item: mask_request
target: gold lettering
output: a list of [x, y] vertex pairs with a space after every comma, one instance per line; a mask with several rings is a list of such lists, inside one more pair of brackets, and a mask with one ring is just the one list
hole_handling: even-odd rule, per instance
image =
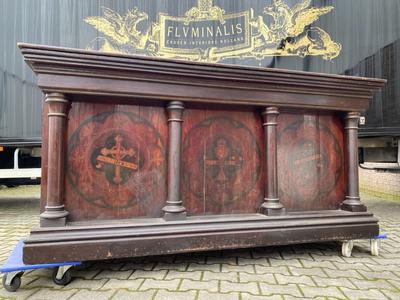
[[192, 37], [199, 37], [200, 36], [200, 32], [198, 27], [196, 28], [193, 27], [192, 30]]
[[170, 37], [171, 33], [172, 35], [173, 27], [171, 26], [168, 27], [168, 32], [167, 36]]
[[190, 27], [183, 27], [184, 38], [185, 37], [187, 37], [188, 36], [189, 28]]
[[178, 32], [178, 27], [176, 27], [175, 30], [175, 37], [179, 37], [177, 38], [181, 37]]
[[225, 24], [224, 26], [224, 35], [226, 36], [230, 36], [231, 35], [227, 30], [227, 28]]
[[217, 27], [217, 31], [215, 36], [217, 37], [218, 36], [222, 36], [222, 32], [220, 28], [221, 27]]
[[243, 32], [242, 25], [243, 24], [240, 23], [236, 24], [236, 29], [237, 31], [236, 32], [237, 34], [241, 34]]
[[207, 27], [207, 37], [211, 37], [209, 36], [213, 37], [214, 36], [214, 32], [213, 27]]

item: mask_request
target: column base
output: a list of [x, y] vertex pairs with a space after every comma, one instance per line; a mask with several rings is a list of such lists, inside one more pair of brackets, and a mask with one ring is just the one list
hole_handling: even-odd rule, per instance
[[365, 212], [367, 211], [367, 207], [362, 203], [358, 204], [349, 204], [344, 202], [340, 205], [340, 209], [345, 211], [356, 212]]
[[59, 205], [61, 206], [46, 206], [44, 212], [40, 214], [40, 226], [43, 227], [58, 227], [65, 226], [66, 224], [66, 219], [69, 213], [64, 209], [64, 205]]
[[286, 213], [286, 209], [284, 208], [278, 209], [274, 209], [262, 208], [261, 206], [260, 211], [260, 213], [269, 216], [276, 216], [285, 215]]
[[54, 219], [48, 219], [41, 216], [40, 219], [40, 227], [62, 227], [66, 226], [66, 217]]
[[185, 220], [186, 218], [186, 208], [182, 206], [181, 205], [182, 201], [172, 202], [168, 202], [167, 200], [168, 205], [167, 205], [162, 209], [164, 212], [164, 217], [163, 215], [164, 220], [168, 221], [172, 221]]
[[185, 220], [187, 216], [186, 211], [182, 211], [184, 212], [173, 213], [169, 212], [165, 212], [163, 218], [166, 221], [180, 221]]
[[342, 210], [353, 212], [365, 212], [367, 211], [367, 207], [361, 202], [359, 197], [354, 197], [346, 196], [346, 200], [341, 203], [340, 208]]
[[272, 199], [274, 200], [268, 199], [266, 198], [264, 203], [261, 206], [259, 210], [261, 214], [267, 215], [270, 216], [275, 216], [284, 215], [286, 214], [286, 210], [283, 205], [279, 202], [279, 199]]

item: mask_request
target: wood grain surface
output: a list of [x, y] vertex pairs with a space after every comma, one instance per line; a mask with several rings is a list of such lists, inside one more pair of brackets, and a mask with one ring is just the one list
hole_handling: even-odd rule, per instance
[[[127, 218], [134, 217], [159, 217], [166, 197], [166, 167], [167, 119], [165, 107], [73, 103], [70, 114], [68, 133], [68, 147], [66, 193], [66, 205], [71, 220]], [[183, 115], [182, 160], [182, 199], [188, 215], [250, 213], [256, 213], [262, 201], [265, 187], [263, 183], [266, 175], [262, 171], [264, 150], [262, 120], [258, 110], [246, 111], [211, 109], [186, 109]], [[339, 115], [313, 112], [301, 113], [281, 113], [278, 119], [278, 174], [279, 196], [287, 211], [336, 209], [345, 196], [345, 170], [343, 125]], [[102, 150], [115, 148], [117, 135], [122, 137], [122, 146], [127, 150], [134, 149], [135, 155], [122, 159], [130, 164], [139, 161], [137, 169], [121, 166], [121, 183], [114, 182], [116, 167], [113, 161], [97, 166], [101, 161], [96, 160]], [[46, 187], [46, 156], [44, 156], [42, 185]], [[46, 192], [42, 189], [43, 198]]]
[[66, 191], [65, 196], [67, 209], [70, 213], [70, 220], [113, 219], [137, 217], [159, 217], [166, 197], [166, 150], [167, 124], [164, 108], [160, 107], [132, 106], [105, 104], [74, 103], [71, 108], [68, 131], [68, 149]]
[[262, 201], [263, 195], [263, 172], [262, 168], [263, 142], [262, 119], [258, 111], [249, 111], [245, 112], [225, 110], [190, 109], [185, 112], [183, 127], [183, 179], [182, 184], [183, 200], [189, 214], [195, 215], [200, 214], [226, 214], [252, 212], [256, 212]]
[[279, 193], [281, 201], [288, 210], [308, 210], [337, 209], [345, 196], [345, 177], [344, 138], [342, 121], [340, 115], [314, 112], [306, 112], [302, 113], [283, 113], [279, 116], [278, 127], [278, 171]]

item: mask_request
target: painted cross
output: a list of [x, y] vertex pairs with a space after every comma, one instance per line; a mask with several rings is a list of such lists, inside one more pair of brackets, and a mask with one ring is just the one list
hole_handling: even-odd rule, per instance
[[317, 165], [319, 168], [320, 164], [321, 163], [319, 163], [322, 157], [322, 155], [320, 154], [313, 154], [315, 155], [310, 155], [302, 158], [300, 159], [296, 159], [295, 162], [295, 166], [296, 166], [307, 163], [312, 161], [316, 161], [318, 162]]
[[300, 165], [306, 164], [312, 162], [316, 162], [316, 167], [321, 167], [322, 154], [317, 154], [313, 151], [315, 151], [315, 146], [310, 142], [301, 145], [301, 149], [298, 154], [294, 162], [294, 164], [296, 167]]
[[215, 178], [218, 183], [223, 183], [227, 181], [227, 177], [225, 173], [224, 167], [231, 166], [235, 167], [235, 171], [241, 167], [243, 160], [242, 156], [238, 155], [231, 154], [232, 150], [228, 145], [227, 141], [223, 137], [217, 140], [216, 145], [214, 149], [215, 159], [205, 159], [206, 166], [214, 166], [218, 167], [218, 174], [216, 178]]
[[139, 165], [122, 160], [127, 157], [134, 157], [135, 153], [134, 149], [125, 149], [122, 144], [123, 139], [121, 135], [117, 135], [114, 140], [115, 140], [115, 145], [111, 149], [103, 148], [99, 151], [101, 155], [98, 155], [96, 159], [98, 163], [95, 168], [102, 168], [104, 164], [114, 165], [115, 167], [113, 182], [119, 185], [122, 181], [121, 172], [121, 168], [124, 168], [133, 170], [137, 170]]

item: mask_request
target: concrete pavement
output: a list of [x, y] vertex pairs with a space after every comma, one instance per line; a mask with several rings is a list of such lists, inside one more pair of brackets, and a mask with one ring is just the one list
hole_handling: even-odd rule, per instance
[[[67, 286], [63, 287], [55, 285], [51, 279], [51, 270], [41, 270], [31, 271], [24, 274], [21, 287], [16, 293], [9, 293], [0, 286], [0, 298], [35, 299], [94, 299], [98, 300], [105, 299], [176, 299], [195, 300], [232, 299], [239, 300], [266, 299], [400, 299], [400, 202], [393, 202], [364, 195], [364, 200], [372, 211], [380, 218], [381, 232], [387, 233], [389, 238], [381, 243], [380, 257], [370, 256], [368, 241], [356, 241], [351, 259], [340, 256], [340, 245], [336, 243], [312, 244], [214, 252], [120, 260], [87, 264], [73, 271], [74, 281]], [[39, 200], [33, 198], [37, 197], [38, 188], [31, 187], [26, 191], [0, 190], [0, 265], [7, 258], [10, 251], [18, 240], [28, 234], [30, 229], [38, 224]]]

